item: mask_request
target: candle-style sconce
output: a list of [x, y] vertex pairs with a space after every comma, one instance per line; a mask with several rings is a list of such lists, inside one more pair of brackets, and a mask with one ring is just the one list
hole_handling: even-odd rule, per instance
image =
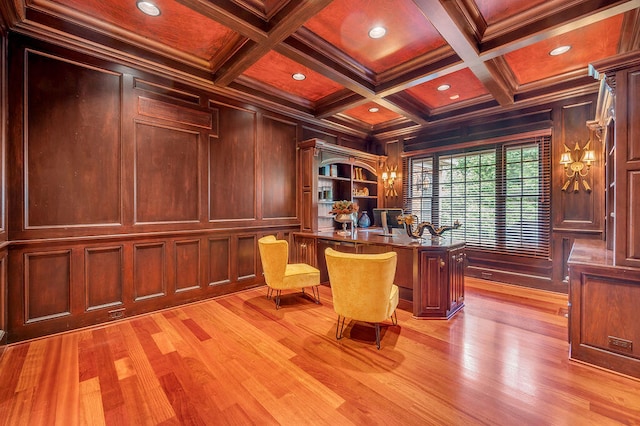
[[393, 168], [386, 167], [386, 169], [382, 174], [382, 178], [383, 184], [385, 191], [385, 197], [394, 196], [399, 196], [396, 190], [394, 184], [397, 177], [397, 166], [391, 167]]
[[595, 152], [589, 148], [591, 141], [588, 141], [582, 149], [577, 141], [573, 150], [569, 149], [565, 143], [565, 151], [561, 155], [560, 163], [564, 165], [566, 180], [562, 188], [562, 191], [572, 190], [574, 192], [578, 192], [580, 187], [580, 181], [587, 192], [591, 192], [592, 189], [587, 179], [592, 163], [595, 159]]

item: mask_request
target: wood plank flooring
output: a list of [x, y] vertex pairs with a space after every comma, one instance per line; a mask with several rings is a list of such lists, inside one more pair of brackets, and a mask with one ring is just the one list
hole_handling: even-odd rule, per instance
[[414, 320], [408, 311], [398, 311], [399, 326], [384, 325], [381, 350], [376, 350], [374, 328], [363, 323], [350, 324], [343, 340], [335, 340], [335, 316], [328, 287], [321, 287], [322, 305], [317, 305], [295, 293], [284, 297], [279, 311], [265, 296], [265, 287], [92, 328], [8, 346], [0, 361], [0, 425], [158, 425], [189, 424], [332, 425], [589, 425], [640, 424], [640, 381], [573, 362], [568, 359], [566, 296], [466, 278], [466, 307], [450, 320]]

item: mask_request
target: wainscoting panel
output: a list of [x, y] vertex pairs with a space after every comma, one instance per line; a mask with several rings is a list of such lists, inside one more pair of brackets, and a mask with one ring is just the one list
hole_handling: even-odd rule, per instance
[[254, 235], [250, 236], [242, 236], [238, 237], [237, 264], [238, 275], [237, 277], [239, 281], [248, 279], [252, 279], [256, 277], [257, 257], [257, 241]]
[[209, 238], [209, 285], [217, 285], [229, 283], [231, 282], [230, 245], [230, 240], [229, 236], [224, 238]]
[[123, 264], [123, 245], [113, 247], [87, 248], [84, 255], [85, 271], [85, 279], [86, 309], [87, 311], [124, 304], [123, 295], [124, 280], [123, 273], [124, 269]]
[[165, 243], [146, 243], [144, 244], [134, 244], [134, 300], [137, 301], [166, 295], [166, 286]]
[[71, 250], [62, 250], [53, 252], [35, 252], [25, 255], [25, 265], [24, 290], [25, 298], [24, 310], [26, 323], [70, 315], [71, 311]]
[[192, 240], [183, 240], [174, 242], [175, 264], [175, 274], [176, 292], [181, 292], [196, 289], [201, 287], [200, 265], [200, 239], [194, 239]]

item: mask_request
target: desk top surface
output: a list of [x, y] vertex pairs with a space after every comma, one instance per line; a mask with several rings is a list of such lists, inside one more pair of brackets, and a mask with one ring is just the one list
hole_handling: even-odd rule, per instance
[[373, 228], [361, 229], [359, 228], [354, 235], [345, 236], [339, 235], [337, 231], [305, 232], [298, 232], [297, 235], [306, 236], [321, 239], [326, 239], [338, 242], [353, 243], [388, 245], [422, 249], [437, 248], [444, 248], [448, 249], [460, 247], [464, 247], [465, 242], [461, 240], [456, 240], [446, 236], [432, 239], [430, 234], [426, 233], [420, 240], [415, 240], [409, 237], [406, 233], [395, 230], [393, 236], [384, 236], [381, 228]]

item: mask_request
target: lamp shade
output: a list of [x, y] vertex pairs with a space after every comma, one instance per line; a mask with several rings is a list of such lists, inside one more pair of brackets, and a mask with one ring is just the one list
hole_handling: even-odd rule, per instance
[[562, 164], [567, 165], [572, 163], [573, 161], [571, 157], [571, 153], [569, 152], [563, 152], [560, 159], [560, 164]]
[[582, 161], [588, 163], [592, 163], [590, 162], [595, 161], [595, 152], [592, 150], [586, 150], [584, 153]]

